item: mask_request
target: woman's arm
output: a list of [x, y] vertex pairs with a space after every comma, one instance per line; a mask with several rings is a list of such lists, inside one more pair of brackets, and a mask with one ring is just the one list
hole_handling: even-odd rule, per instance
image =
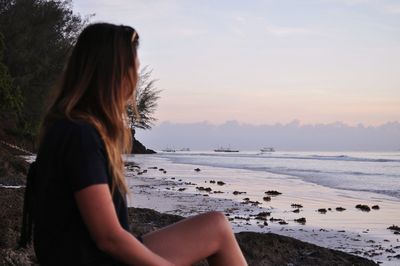
[[74, 196], [82, 217], [90, 233], [98, 248], [114, 257], [118, 260], [130, 265], [162, 265], [169, 266], [174, 265], [153, 252], [143, 245], [132, 235], [120, 226], [109, 189], [108, 184], [95, 184], [75, 192]]

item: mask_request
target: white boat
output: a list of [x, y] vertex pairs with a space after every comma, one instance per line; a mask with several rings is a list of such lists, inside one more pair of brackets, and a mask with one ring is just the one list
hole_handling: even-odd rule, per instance
[[262, 152], [275, 152], [275, 149], [272, 147], [264, 147], [259, 150]]
[[239, 152], [239, 150], [233, 150], [229, 148], [220, 147], [220, 148], [214, 150], [214, 152]]
[[161, 150], [164, 152], [176, 152], [176, 150], [171, 148], [166, 148]]
[[179, 150], [181, 151], [190, 151], [190, 148], [183, 148], [181, 149]]

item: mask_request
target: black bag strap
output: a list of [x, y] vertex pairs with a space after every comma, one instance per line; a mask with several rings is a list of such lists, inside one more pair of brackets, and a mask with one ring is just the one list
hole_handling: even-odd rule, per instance
[[36, 178], [37, 166], [37, 162], [35, 161], [30, 164], [26, 182], [26, 185], [24, 197], [23, 216], [19, 244], [19, 248], [26, 248], [28, 244], [30, 244], [32, 240], [33, 217], [34, 197], [34, 183]]

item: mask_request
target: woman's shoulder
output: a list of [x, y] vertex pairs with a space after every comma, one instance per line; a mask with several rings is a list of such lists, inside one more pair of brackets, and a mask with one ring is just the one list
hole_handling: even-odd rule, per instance
[[44, 147], [49, 147], [50, 149], [63, 150], [68, 150], [76, 146], [92, 148], [96, 148], [104, 149], [104, 143], [100, 135], [95, 126], [88, 122], [83, 120], [73, 120], [66, 118], [60, 118], [53, 121], [48, 128], [44, 138], [41, 144], [41, 148], [48, 149]]
[[81, 132], [96, 133], [98, 134], [97, 130], [90, 122], [83, 120], [72, 120], [68, 118], [61, 118], [53, 122], [52, 128], [55, 129], [67, 131], [73, 133], [73, 132], [77, 133]]
[[62, 139], [66, 140], [79, 138], [85, 140], [89, 139], [93, 139], [98, 141], [102, 139], [101, 136], [95, 126], [90, 123], [90, 122], [82, 120], [73, 120], [66, 118], [59, 118], [51, 123], [47, 130], [46, 135], [46, 139], [56, 139], [60, 140]]

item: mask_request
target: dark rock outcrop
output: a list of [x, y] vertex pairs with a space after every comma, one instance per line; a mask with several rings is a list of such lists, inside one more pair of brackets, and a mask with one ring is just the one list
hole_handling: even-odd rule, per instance
[[134, 154], [152, 154], [156, 153], [155, 151], [151, 149], [147, 149], [142, 143], [135, 139], [133, 139], [133, 144], [131, 153]]
[[0, 143], [0, 185], [16, 186], [25, 184], [25, 178], [28, 170], [29, 164], [24, 160], [17, 155], [8, 147]]
[[131, 153], [134, 154], [152, 154], [156, 153], [155, 151], [151, 149], [147, 149], [142, 143], [135, 138], [135, 132], [136, 131], [132, 130], [132, 148]]

